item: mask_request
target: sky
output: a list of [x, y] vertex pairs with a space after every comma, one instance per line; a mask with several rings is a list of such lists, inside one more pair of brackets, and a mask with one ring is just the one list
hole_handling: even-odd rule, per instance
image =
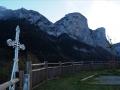
[[23, 7], [27, 9], [31, 9], [37, 11], [41, 14], [48, 18], [49, 20], [53, 22], [53, 23], [57, 21], [61, 18], [65, 16], [65, 14], [66, 14], [74, 12], [78, 12], [85, 16], [88, 20], [88, 24], [89, 28], [94, 30], [100, 27], [102, 27], [106, 28], [106, 36], [109, 36], [112, 40], [113, 44], [114, 43], [120, 42], [120, 22], [119, 24], [120, 18], [120, 0], [0, 0], [0, 6], [3, 6], [7, 8], [15, 10]]

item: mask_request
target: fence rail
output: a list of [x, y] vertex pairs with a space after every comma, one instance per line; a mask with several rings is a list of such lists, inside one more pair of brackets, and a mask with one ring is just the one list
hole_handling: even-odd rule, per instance
[[5, 90], [10, 86], [15, 84], [19, 82], [19, 79], [17, 78], [15, 79], [14, 79], [11, 81], [6, 82], [1, 85], [0, 86], [0, 90]]
[[16, 84], [19, 86], [15, 88], [17, 89], [14, 90], [23, 90], [23, 78], [24, 72], [23, 71], [19, 71], [19, 77], [15, 79], [8, 81], [2, 84], [0, 84], [0, 90], [8, 90], [9, 86]]

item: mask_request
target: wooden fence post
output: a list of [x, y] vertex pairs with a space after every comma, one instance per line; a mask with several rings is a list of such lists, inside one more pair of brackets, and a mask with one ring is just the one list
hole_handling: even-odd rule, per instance
[[45, 78], [47, 82], [48, 78], [48, 62], [46, 61], [44, 61], [45, 65], [44, 64], [45, 70], [45, 77], [47, 78]]
[[19, 90], [23, 90], [23, 81], [24, 75], [24, 71], [19, 71], [19, 80], [20, 78], [19, 85]]
[[28, 68], [27, 69], [29, 70], [27, 70], [30, 75], [30, 81], [29, 79], [30, 84], [30, 88], [29, 86], [30, 90], [32, 90], [32, 61], [28, 61], [27, 64], [28, 62]]
[[75, 71], [74, 65], [74, 61], [72, 61], [72, 73], [76, 72]]
[[59, 61], [60, 72], [59, 76], [63, 75], [62, 74], [62, 63], [63, 62]]
[[90, 61], [90, 70], [94, 70], [94, 61]]

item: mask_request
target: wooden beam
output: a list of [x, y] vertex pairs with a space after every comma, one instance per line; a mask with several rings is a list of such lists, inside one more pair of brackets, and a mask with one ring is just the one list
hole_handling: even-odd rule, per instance
[[9, 87], [9, 86], [14, 84], [18, 82], [20, 80], [17, 78], [15, 79], [14, 79], [11, 81], [6, 82], [0, 85], [0, 90], [7, 90], [5, 89]]

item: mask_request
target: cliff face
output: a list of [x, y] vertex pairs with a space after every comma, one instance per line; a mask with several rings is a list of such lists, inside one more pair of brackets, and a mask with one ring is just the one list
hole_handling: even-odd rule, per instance
[[77, 40], [93, 46], [96, 47], [94, 46], [99, 46], [105, 48], [107, 48], [109, 46], [109, 42], [107, 41], [105, 32], [105, 28], [102, 27], [95, 30], [93, 30], [89, 29], [88, 25], [87, 20], [84, 16], [79, 13], [71, 13], [69, 14], [68, 14], [63, 18], [55, 23], [56, 30], [58, 34], [57, 34], [58, 36], [63, 33], [69, 34], [68, 35], [72, 38], [73, 38]]
[[107, 39], [106, 37], [105, 28], [101, 27], [102, 28], [97, 28], [97, 29], [92, 31], [93, 40], [96, 46], [99, 46], [104, 48], [108, 48], [110, 44]]
[[25, 44], [27, 48], [25, 52], [22, 53], [24, 53], [29, 52], [35, 55], [42, 61], [45, 60], [57, 62], [59, 60], [67, 61], [72, 60], [78, 61], [81, 60], [88, 60], [92, 58], [96, 60], [111, 58], [113, 56], [110, 51], [111, 50], [106, 50], [107, 47], [109, 43], [106, 38], [105, 33], [105, 29], [103, 28], [99, 28], [95, 30], [93, 30], [89, 29], [87, 22], [87, 20], [84, 16], [79, 13], [72, 13], [68, 14], [60, 20], [55, 23], [54, 24], [42, 15], [35, 11], [31, 10], [27, 10], [23, 8], [21, 9], [15, 10], [11, 10], [3, 8], [1, 9], [0, 10], [1, 14], [0, 15], [0, 42], [1, 48], [4, 48], [5, 50], [9, 50], [9, 48], [6, 43], [6, 41], [9, 37], [10, 38], [14, 39], [15, 31], [15, 27], [18, 25], [20, 25], [21, 31], [20, 41]]
[[114, 44], [112, 48], [117, 56], [120, 56], [120, 43], [115, 43], [117, 44]]
[[91, 37], [91, 32], [88, 27], [87, 19], [82, 15], [79, 13], [71, 13], [69, 14], [68, 14], [63, 18], [55, 23], [56, 30], [58, 31], [58, 36], [61, 32], [61, 34], [64, 33], [68, 34], [69, 36], [77, 40], [84, 42], [88, 44], [93, 45], [93, 41]]

